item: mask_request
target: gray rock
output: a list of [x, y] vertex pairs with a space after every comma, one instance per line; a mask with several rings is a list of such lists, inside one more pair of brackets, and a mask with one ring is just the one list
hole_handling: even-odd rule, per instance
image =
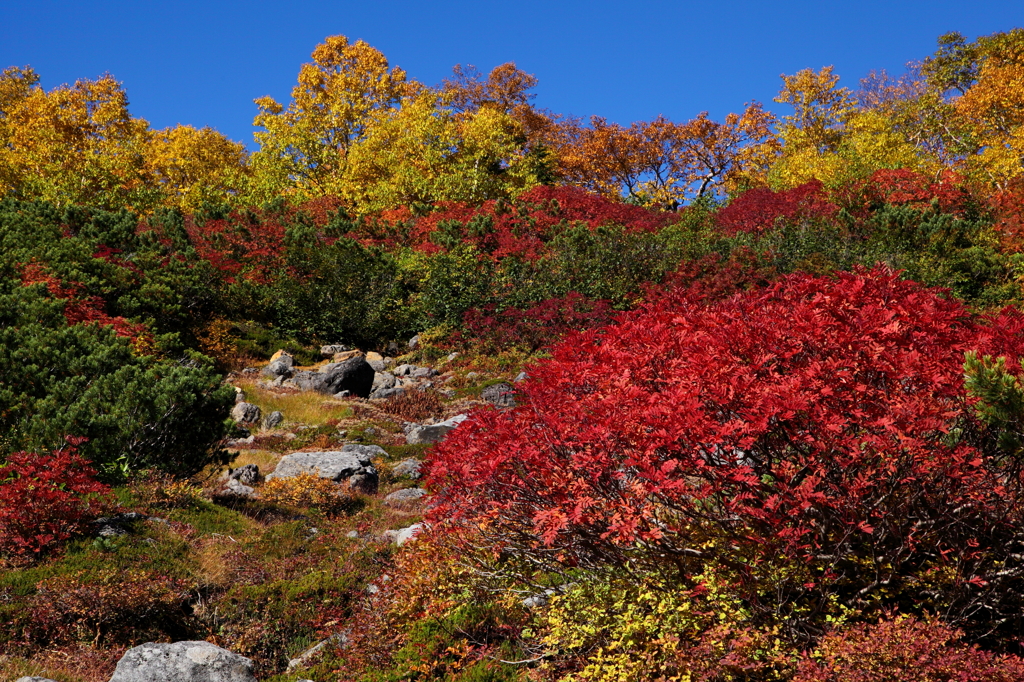
[[230, 416], [236, 422], [242, 424], [249, 424], [259, 422], [261, 414], [260, 408], [253, 404], [245, 402], [240, 402], [233, 407]]
[[466, 379], [474, 380], [478, 378], [480, 375], [478, 372], [474, 371], [470, 371], [465, 375]]
[[513, 395], [513, 387], [507, 383], [500, 383], [483, 388], [480, 398], [500, 408], [510, 408], [515, 406], [515, 401]]
[[275, 470], [267, 479], [293, 477], [304, 473], [311, 474], [337, 482], [346, 482], [354, 489], [371, 495], [376, 492], [379, 480], [377, 472], [371, 463], [372, 457], [384, 451], [377, 446], [355, 445], [345, 445], [341, 451], [305, 452], [298, 452], [283, 456]]
[[320, 354], [325, 357], [332, 357], [334, 354], [351, 350], [349, 346], [337, 344], [328, 345], [322, 346], [320, 350]]
[[414, 458], [408, 458], [395, 465], [392, 471], [395, 476], [400, 477], [407, 477], [415, 480], [421, 476], [420, 470], [423, 463], [418, 459]]
[[436, 369], [425, 367], [417, 367], [410, 372], [409, 371], [409, 376], [416, 378], [427, 378], [438, 375], [438, 373]]
[[408, 341], [408, 348], [411, 350], [415, 350], [419, 347], [420, 343], [420, 335], [417, 334]]
[[396, 367], [392, 372], [396, 376], [407, 376], [411, 374], [411, 372], [417, 368], [415, 365], [407, 364], [403, 364]]
[[371, 399], [384, 399], [401, 396], [405, 394], [405, 389], [401, 387], [393, 387], [395, 388], [378, 389], [371, 393], [369, 397]]
[[528, 376], [526, 372], [520, 372], [514, 379], [513, 381], [517, 383], [525, 380], [529, 377]]
[[377, 371], [374, 376], [374, 380], [372, 386], [373, 391], [384, 389], [393, 388], [397, 382], [395, 375], [385, 372]]
[[469, 416], [462, 414], [445, 421], [430, 425], [415, 425], [406, 432], [406, 440], [407, 444], [416, 444], [435, 443], [444, 439], [448, 432], [455, 428]]
[[220, 494], [224, 496], [243, 498], [254, 498], [256, 494], [255, 489], [242, 483], [236, 479], [229, 479], [224, 489]]
[[251, 660], [205, 641], [184, 641], [172, 643], [147, 643], [128, 650], [118, 663], [110, 682], [257, 682], [252, 670], [253, 665]]
[[288, 377], [293, 373], [295, 364], [292, 356], [286, 353], [281, 353], [277, 358], [272, 361], [263, 369], [262, 374], [269, 378], [274, 378], [283, 376]]
[[246, 465], [229, 470], [226, 477], [228, 481], [235, 480], [244, 485], [250, 486], [259, 482], [262, 478], [257, 464], [248, 464]]
[[273, 411], [263, 419], [263, 429], [271, 429], [275, 428], [284, 422], [284, 416], [282, 412], [278, 411]]
[[101, 517], [96, 519], [91, 522], [94, 527], [94, 532], [100, 537], [115, 537], [129, 534], [129, 526], [136, 522], [147, 520], [151, 518], [138, 512], [127, 512], [108, 517]]
[[45, 678], [37, 676], [27, 676], [19, 678], [14, 682], [56, 682], [49, 678]]
[[234, 387], [235, 391], [235, 404], [237, 404], [245, 401], [245, 394], [243, 390], [238, 387]]
[[421, 523], [417, 523], [403, 529], [384, 531], [383, 537], [397, 545], [401, 546], [407, 542], [414, 540], [417, 535], [425, 529], [425, 524]]
[[421, 488], [408, 488], [392, 492], [384, 498], [384, 503], [390, 506], [400, 507], [409, 505], [420, 501], [424, 497], [428, 495], [427, 491]]
[[344, 390], [348, 390], [351, 394], [364, 398], [371, 394], [375, 371], [363, 357], [354, 357], [344, 361], [326, 365], [318, 371], [307, 371], [297, 372], [291, 379], [292, 384], [301, 390], [314, 391], [330, 395], [334, 395]]

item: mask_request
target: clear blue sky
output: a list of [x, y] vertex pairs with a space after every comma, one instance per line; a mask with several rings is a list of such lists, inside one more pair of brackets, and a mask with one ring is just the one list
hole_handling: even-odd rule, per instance
[[268, 94], [285, 103], [300, 66], [325, 35], [342, 34], [367, 41], [418, 80], [432, 84], [444, 78], [455, 63], [474, 64], [482, 71], [509, 60], [540, 78], [536, 104], [554, 111], [585, 116], [596, 114], [621, 123], [663, 115], [683, 121], [706, 109], [716, 119], [754, 99], [770, 105], [782, 74], [831, 64], [851, 88], [873, 68], [900, 72], [907, 61], [930, 55], [940, 34], [954, 29], [972, 38], [1024, 25], [1024, 0], [913, 0], [832, 2], [827, 0], [624, 2], [533, 1], [337, 1], [251, 2], [6, 0], [0, 3], [0, 67], [32, 65], [46, 88], [109, 72], [125, 84], [133, 113], [159, 128], [179, 123], [214, 127], [234, 139], [252, 144], [253, 98]]

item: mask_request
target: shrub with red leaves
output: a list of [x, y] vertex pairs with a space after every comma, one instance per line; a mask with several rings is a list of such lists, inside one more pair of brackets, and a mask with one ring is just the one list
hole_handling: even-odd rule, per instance
[[1016, 374], [1024, 351], [1024, 316], [1011, 310], [993, 320], [972, 318], [962, 304], [884, 270], [838, 274], [835, 279], [796, 274], [769, 287], [710, 302], [685, 290], [666, 296], [601, 332], [572, 335], [553, 350], [553, 358], [535, 365], [516, 396], [524, 403], [513, 411], [479, 411], [436, 449], [429, 460], [429, 485], [435, 492], [431, 521], [479, 533], [498, 551], [552, 566], [638, 566], [696, 576], [711, 562], [730, 571], [754, 611], [776, 614], [805, 599], [817, 605], [831, 599], [860, 610], [884, 604], [887, 598], [915, 600], [916, 608], [943, 608], [951, 621], [979, 618], [1014, 624], [1024, 602], [1020, 525], [1024, 518], [1019, 467], [988, 441], [964, 387], [964, 352], [1005, 356]]
[[[488, 201], [479, 206], [461, 203], [443, 203], [434, 211], [417, 219], [407, 210], [389, 211], [377, 220], [364, 222], [350, 236], [365, 243], [390, 245], [394, 236], [401, 235], [408, 241], [407, 245], [426, 252], [436, 252], [460, 242], [469, 243], [495, 260], [512, 256], [531, 261], [538, 259], [545, 253], [545, 245], [563, 226], [582, 223], [593, 229], [605, 225], [620, 225], [632, 232], [655, 232], [670, 222], [673, 216], [613, 201], [577, 188], [538, 186], [513, 201]], [[382, 227], [381, 223], [390, 221], [390, 227]], [[400, 227], [397, 223], [410, 223]]]
[[821, 640], [813, 657], [805, 658], [792, 682], [1016, 682], [1024, 678], [1024, 661], [1015, 656], [999, 656], [961, 642], [963, 633], [933, 619], [924, 621], [911, 617], [899, 617], [869, 625], [860, 625], [834, 630]]
[[837, 206], [829, 201], [825, 194], [824, 187], [820, 181], [812, 181], [787, 191], [775, 192], [766, 188], [755, 188], [744, 192], [728, 205], [720, 210], [717, 218], [720, 229], [729, 236], [733, 236], [740, 232], [760, 234], [774, 228], [778, 222], [815, 219], [830, 220], [839, 210]]
[[963, 179], [950, 171], [944, 171], [937, 181], [910, 169], [883, 169], [874, 172], [867, 180], [858, 181], [838, 192], [843, 196], [842, 203], [856, 213], [874, 209], [884, 205], [909, 206], [921, 209], [929, 209], [935, 204], [940, 212], [961, 215], [975, 202]]
[[97, 512], [99, 501], [98, 496], [109, 491], [107, 486], [96, 481], [95, 472], [86, 460], [79, 456], [71, 446], [50, 454], [20, 452], [10, 455], [0, 469], [0, 553], [22, 557], [37, 556], [80, 531], [84, 520]]

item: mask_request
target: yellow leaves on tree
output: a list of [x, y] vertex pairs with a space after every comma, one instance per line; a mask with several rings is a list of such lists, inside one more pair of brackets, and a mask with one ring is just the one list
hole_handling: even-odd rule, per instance
[[111, 209], [129, 208], [143, 213], [160, 204], [194, 210], [204, 201], [222, 201], [234, 196], [244, 177], [245, 149], [210, 128], [199, 130], [186, 126], [153, 132], [146, 120], [130, 116], [127, 97], [120, 83], [107, 75], [97, 80], [84, 80], [46, 92], [38, 84], [38, 76], [30, 69], [9, 68], [0, 75], [0, 193], [30, 200], [47, 200], [59, 205], [86, 204]]
[[145, 158], [149, 129], [146, 121], [130, 117], [126, 96], [120, 84], [109, 76], [94, 80], [80, 80], [72, 86], [61, 86], [48, 93], [38, 86], [38, 77], [29, 69], [11, 68], [0, 74], [0, 104], [3, 108], [0, 132], [0, 192], [28, 199], [43, 199], [61, 205], [86, 203], [104, 208], [147, 207], [153, 203], [157, 193], [145, 175]]
[[179, 207], [187, 212], [193, 212], [206, 203], [224, 203], [233, 201], [245, 185], [247, 173], [246, 164], [247, 152], [242, 144], [231, 141], [218, 132], [208, 127], [197, 129], [191, 126], [178, 126], [154, 133], [147, 158], [148, 167], [163, 195], [165, 204]]
[[397, 68], [390, 68], [384, 55], [363, 41], [351, 43], [341, 35], [328, 38], [312, 52], [313, 62], [302, 66], [290, 105], [286, 108], [268, 96], [255, 100], [260, 110], [253, 124], [265, 129], [254, 136], [261, 147], [250, 160], [253, 174], [252, 199], [265, 202], [281, 194], [303, 200], [322, 196], [343, 194], [343, 183], [350, 149], [363, 136], [370, 121], [394, 109], [409, 89], [405, 72]]
[[906, 123], [906, 112], [897, 105], [916, 85], [908, 81], [893, 83], [874, 75], [866, 90], [872, 105], [862, 107], [849, 89], [838, 85], [839, 79], [830, 66], [817, 71], [805, 69], [792, 76], [783, 75], [783, 87], [775, 101], [792, 105], [794, 113], [783, 118], [780, 134], [783, 142], [782, 155], [769, 172], [772, 184], [781, 187], [794, 187], [815, 179], [834, 187], [858, 178], [863, 178], [880, 169], [910, 168], [917, 170], [932, 170], [932, 157], [908, 138], [908, 126], [899, 126], [901, 112]]

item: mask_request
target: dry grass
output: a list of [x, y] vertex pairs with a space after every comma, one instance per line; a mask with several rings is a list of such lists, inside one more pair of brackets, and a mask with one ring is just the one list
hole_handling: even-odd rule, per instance
[[299, 423], [316, 426], [324, 424], [329, 420], [343, 419], [352, 416], [352, 409], [346, 402], [328, 398], [323, 395], [314, 392], [280, 391], [282, 392], [269, 391], [258, 387], [255, 382], [238, 382], [238, 386], [245, 392], [247, 402], [253, 403], [260, 407], [264, 416], [274, 411], [282, 411], [286, 423]]
[[99, 650], [84, 646], [72, 648], [52, 649], [42, 650], [31, 658], [0, 656], [0, 680], [15, 680], [25, 676], [36, 676], [53, 679], [59, 682], [105, 682], [110, 679], [117, 662], [125, 651], [125, 647]]

